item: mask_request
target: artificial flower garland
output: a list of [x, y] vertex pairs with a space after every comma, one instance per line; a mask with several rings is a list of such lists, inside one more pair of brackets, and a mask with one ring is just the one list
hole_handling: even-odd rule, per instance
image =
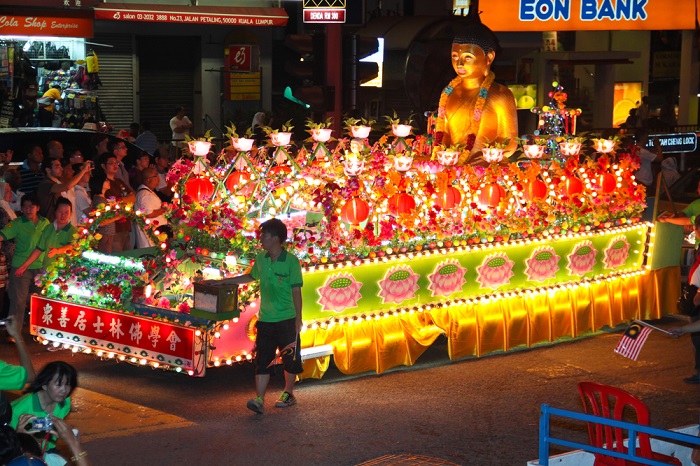
[[[489, 90], [495, 78], [494, 72], [490, 72], [480, 86], [479, 92], [473, 114], [472, 125], [470, 125], [473, 131], [468, 134], [466, 144], [463, 153], [463, 158], [468, 159], [474, 146], [479, 129], [483, 110]], [[446, 110], [446, 102], [448, 97], [461, 82], [463, 78], [457, 75], [444, 89], [439, 100], [438, 115], [436, 126], [436, 138], [439, 145], [442, 141], [443, 135], [445, 130]]]

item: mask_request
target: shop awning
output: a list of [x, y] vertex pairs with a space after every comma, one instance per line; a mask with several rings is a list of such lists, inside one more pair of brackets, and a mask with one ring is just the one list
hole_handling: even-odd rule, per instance
[[283, 26], [287, 24], [288, 16], [284, 8], [258, 7], [225, 7], [203, 6], [169, 5], [157, 5], [110, 3], [98, 5], [94, 9], [95, 19], [99, 20], [187, 24], [237, 26]]

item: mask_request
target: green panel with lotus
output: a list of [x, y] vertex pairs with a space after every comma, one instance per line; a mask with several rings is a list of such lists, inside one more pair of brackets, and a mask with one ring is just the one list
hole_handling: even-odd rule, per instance
[[378, 261], [338, 268], [314, 269], [304, 273], [304, 320], [323, 320], [333, 317], [404, 308], [438, 301], [468, 298], [503, 291], [549, 286], [564, 282], [572, 282], [620, 273], [641, 270], [648, 236], [648, 228], [645, 223], [632, 228], [617, 228], [593, 235], [572, 238], [562, 237], [549, 242], [519, 243], [441, 253], [437, 250], [432, 254], [422, 255], [415, 252], [386, 262]]

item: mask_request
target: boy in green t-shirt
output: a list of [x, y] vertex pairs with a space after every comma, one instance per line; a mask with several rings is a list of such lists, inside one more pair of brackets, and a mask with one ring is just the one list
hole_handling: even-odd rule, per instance
[[264, 251], [258, 254], [250, 273], [212, 282], [227, 284], [244, 284], [256, 280], [260, 281], [260, 305], [257, 324], [255, 368], [257, 397], [248, 401], [247, 408], [259, 414], [264, 414], [264, 397], [276, 357], [276, 352], [278, 348], [284, 365], [285, 389], [274, 405], [281, 408], [295, 405], [296, 401], [293, 392], [296, 375], [303, 371], [300, 353], [301, 346], [299, 335], [302, 325], [302, 301], [301, 288], [303, 284], [300, 262], [296, 256], [287, 252], [283, 246], [287, 239], [287, 228], [281, 220], [274, 218], [260, 224], [260, 242]]
[[30, 290], [34, 286], [34, 279], [42, 266], [43, 257], [39, 257], [20, 272], [20, 268], [35, 249], [43, 230], [51, 223], [46, 219], [38, 214], [40, 206], [38, 199], [35, 194], [25, 194], [21, 201], [22, 216], [13, 220], [0, 231], [0, 241], [15, 239], [16, 248], [12, 262], [9, 283], [10, 314], [15, 319], [18, 329], [22, 330], [27, 300]]

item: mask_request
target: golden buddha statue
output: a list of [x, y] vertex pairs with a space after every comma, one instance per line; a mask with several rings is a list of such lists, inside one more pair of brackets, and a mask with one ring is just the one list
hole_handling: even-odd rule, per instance
[[453, 68], [458, 75], [445, 88], [441, 94], [436, 122], [436, 142], [446, 147], [455, 146], [459, 144], [463, 147], [459, 162], [464, 164], [481, 163], [481, 149], [487, 144], [504, 144], [506, 158], [517, 148], [517, 114], [514, 96], [508, 88], [494, 81], [494, 73], [489, 69], [495, 58], [497, 43], [497, 39], [491, 30], [481, 23], [475, 22], [468, 25], [462, 34], [457, 35], [453, 42], [451, 55]]

